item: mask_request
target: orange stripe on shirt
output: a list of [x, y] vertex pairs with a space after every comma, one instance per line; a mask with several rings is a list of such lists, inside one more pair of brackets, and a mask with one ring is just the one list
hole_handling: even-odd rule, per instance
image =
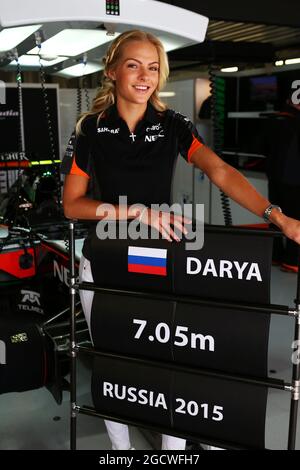
[[74, 154], [72, 166], [69, 174], [82, 176], [86, 178], [89, 178], [88, 174], [84, 172], [84, 171], [79, 168], [76, 162], [76, 157]]
[[190, 160], [194, 152], [198, 149], [204, 145], [192, 134], [193, 136], [193, 140], [190, 147], [188, 151], [188, 162], [191, 163]]

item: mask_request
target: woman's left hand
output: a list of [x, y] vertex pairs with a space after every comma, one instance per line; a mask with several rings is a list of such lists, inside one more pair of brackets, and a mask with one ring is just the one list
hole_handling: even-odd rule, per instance
[[289, 238], [299, 244], [300, 244], [300, 221], [286, 216], [284, 216], [284, 220], [281, 224], [281, 229], [284, 234]]

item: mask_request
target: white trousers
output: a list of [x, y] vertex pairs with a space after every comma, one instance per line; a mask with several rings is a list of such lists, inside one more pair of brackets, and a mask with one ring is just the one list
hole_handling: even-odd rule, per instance
[[[131, 448], [128, 426], [127, 425], [107, 420], [104, 420], [110, 440], [112, 444], [112, 448], [116, 450], [127, 450]], [[82, 306], [89, 329], [92, 341], [93, 341], [90, 325], [91, 321], [91, 312], [94, 293], [93, 291], [82, 290], [84, 291], [80, 291], [80, 297]], [[172, 436], [166, 435], [162, 435], [162, 450], [184, 450], [186, 445], [186, 440]], [[80, 281], [89, 282], [93, 282], [93, 279], [90, 262], [83, 255], [80, 260], [79, 275]]]

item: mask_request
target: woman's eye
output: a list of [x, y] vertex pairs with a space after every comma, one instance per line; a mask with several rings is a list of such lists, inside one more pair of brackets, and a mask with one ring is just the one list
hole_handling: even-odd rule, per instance
[[154, 72], [158, 72], [159, 68], [158, 70], [158, 67], [151, 67], [150, 70]]
[[136, 64], [132, 63], [130, 64], [129, 62], [128, 67], [131, 68], [135, 68], [138, 66]]

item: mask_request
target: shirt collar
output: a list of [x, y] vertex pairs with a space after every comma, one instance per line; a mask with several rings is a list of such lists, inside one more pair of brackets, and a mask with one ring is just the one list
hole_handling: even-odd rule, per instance
[[[148, 122], [152, 124], [156, 123], [158, 119], [157, 111], [155, 109], [152, 104], [148, 102], [146, 111], [142, 121]], [[114, 104], [108, 108], [105, 112], [106, 118], [111, 122], [116, 122], [120, 120], [121, 119], [119, 114], [117, 108], [116, 104]]]

